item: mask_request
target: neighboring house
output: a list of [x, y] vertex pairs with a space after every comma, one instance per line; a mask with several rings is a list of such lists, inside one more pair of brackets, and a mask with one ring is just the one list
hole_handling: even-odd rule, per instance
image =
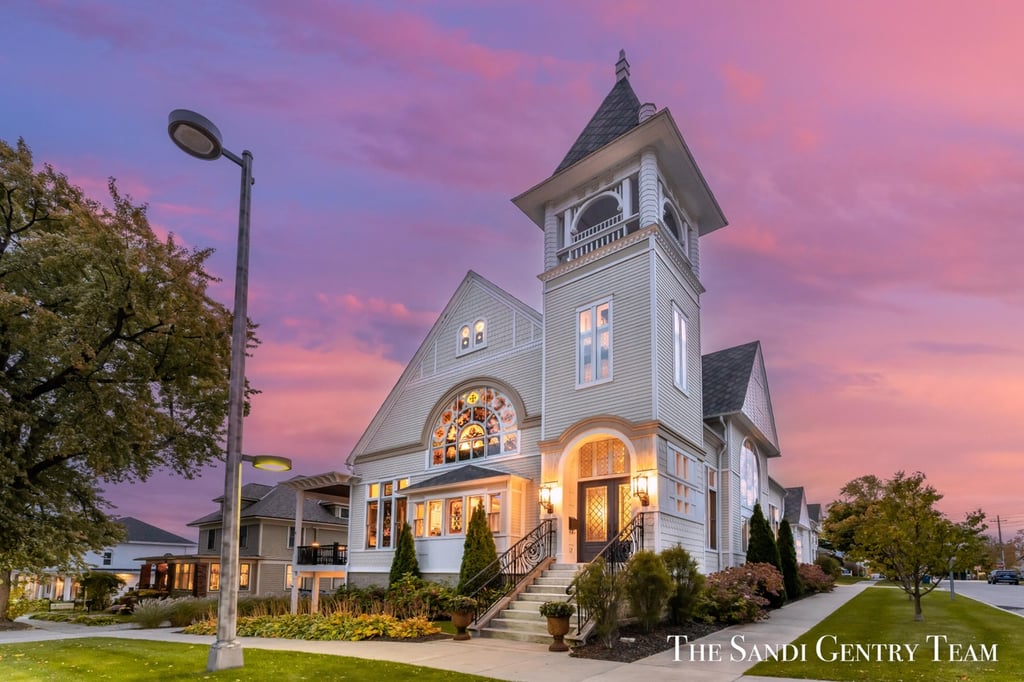
[[[251, 483], [241, 486], [240, 539], [239, 594], [257, 596], [290, 594], [297, 571], [296, 556], [300, 563], [320, 564], [331, 568], [327, 583], [316, 582], [319, 589], [332, 590], [344, 583], [348, 530], [348, 487], [344, 484], [325, 499], [303, 496], [301, 517], [297, 512], [298, 496], [293, 482], [304, 481], [309, 477], [297, 477], [276, 486]], [[137, 556], [143, 562], [140, 586], [203, 598], [220, 590], [220, 555], [222, 535], [222, 511], [218, 510], [187, 524], [198, 528], [198, 551], [189, 554]], [[295, 589], [312, 589], [314, 582], [312, 576], [298, 575], [300, 582]]]
[[707, 572], [743, 563], [754, 503], [781, 515], [783, 495], [769, 484], [769, 461], [780, 455], [762, 348], [758, 341], [701, 355], [701, 238], [727, 223], [668, 110], [640, 103], [629, 82], [629, 65], [621, 54], [613, 87], [552, 176], [512, 200], [543, 233], [543, 315], [473, 271], [466, 275], [347, 459], [359, 483], [353, 485], [348, 580], [355, 585], [386, 585], [399, 529], [407, 520], [413, 529], [420, 569], [429, 579], [457, 580], [470, 510], [482, 506], [501, 553], [549, 521], [554, 531], [554, 555], [562, 563], [588, 562], [636, 518], [644, 522], [644, 547], [658, 551], [681, 543]]
[[[797, 558], [799, 563], [813, 563], [817, 557], [818, 543], [818, 523], [811, 518], [803, 487], [786, 488], [785, 518], [790, 524], [794, 540]], [[818, 509], [820, 514], [820, 505], [815, 505]]]
[[76, 573], [68, 573], [49, 568], [42, 579], [26, 578], [31, 598], [48, 598], [56, 600], [70, 600], [76, 597], [78, 592], [78, 576], [88, 570], [113, 573], [125, 581], [124, 590], [137, 587], [140, 577], [140, 570], [137, 557], [143, 554], [162, 555], [166, 553], [177, 554], [195, 551], [196, 543], [132, 517], [121, 517], [114, 520], [125, 528], [126, 536], [122, 542], [99, 552], [88, 552], [83, 556], [83, 569]]

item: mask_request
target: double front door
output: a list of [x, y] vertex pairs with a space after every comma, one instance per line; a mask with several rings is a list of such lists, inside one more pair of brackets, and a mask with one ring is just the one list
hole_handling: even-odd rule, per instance
[[631, 491], [628, 477], [580, 482], [578, 486], [578, 507], [581, 520], [578, 538], [578, 561], [589, 562], [629, 523], [631, 511]]

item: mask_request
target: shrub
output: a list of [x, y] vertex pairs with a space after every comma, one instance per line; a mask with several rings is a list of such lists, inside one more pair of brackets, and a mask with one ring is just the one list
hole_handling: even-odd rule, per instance
[[9, 601], [7, 613], [7, 619], [11, 620], [29, 613], [40, 612], [44, 612], [48, 610], [49, 606], [49, 599], [44, 599], [32, 600], [24, 598], [24, 593], [19, 590], [19, 596], [12, 595]]
[[798, 569], [800, 578], [807, 591], [814, 592], [830, 592], [834, 587], [834, 578], [824, 572], [820, 566], [816, 564], [800, 564]]
[[469, 596], [454, 594], [445, 601], [446, 609], [449, 613], [463, 613], [475, 610], [478, 604], [477, 600]]
[[339, 610], [350, 613], [358, 614], [367, 613], [383, 613], [386, 607], [387, 589], [377, 586], [371, 586], [364, 588], [343, 586], [336, 590], [335, 595], [339, 605]]
[[115, 574], [98, 571], [91, 571], [84, 574], [80, 580], [81, 585], [91, 608], [102, 610], [109, 606], [112, 597], [126, 582]]
[[451, 589], [445, 586], [428, 582], [407, 573], [400, 579], [392, 584], [386, 593], [384, 611], [400, 619], [419, 617], [432, 619], [447, 613], [446, 601], [451, 595]]
[[[497, 573], [497, 550], [482, 504], [478, 504], [472, 511], [471, 519], [467, 530], [457, 590], [460, 594], [471, 594], [487, 585]], [[490, 569], [487, 573], [483, 572]]]
[[174, 601], [167, 599], [163, 600], [153, 599], [147, 599], [139, 602], [134, 609], [132, 616], [132, 621], [138, 623], [141, 628], [156, 628], [161, 626], [165, 621], [169, 620]]
[[674, 587], [668, 601], [669, 618], [672, 623], [678, 625], [687, 621], [692, 617], [697, 595], [703, 587], [705, 579], [699, 571], [697, 563], [680, 544], [661, 552], [661, 558], [673, 583]]
[[629, 558], [623, 577], [623, 589], [628, 601], [644, 632], [649, 632], [659, 622], [666, 603], [673, 590], [673, 582], [662, 560], [653, 551], [638, 551]]
[[753, 622], [767, 616], [766, 609], [769, 605], [769, 599], [765, 595], [777, 594], [783, 591], [783, 579], [778, 570], [769, 563], [748, 563], [741, 566], [732, 567], [709, 575], [706, 580], [705, 586], [698, 596], [696, 610], [699, 617], [708, 622], [716, 622], [724, 624], [733, 624]]
[[[396, 638], [416, 638], [440, 632], [440, 628], [423, 618], [416, 618], [401, 620], [385, 614], [367, 614], [355, 615], [337, 613], [331, 614], [260, 616], [239, 617], [237, 625], [237, 635], [325, 641], [335, 640], [356, 641], [381, 637]], [[184, 629], [185, 634], [206, 635], [216, 634], [216, 624], [214, 619], [195, 623]]]
[[783, 518], [780, 526], [777, 546], [781, 561], [781, 567], [787, 599], [797, 599], [803, 592], [803, 586], [800, 580], [798, 564], [794, 540], [789, 522]]
[[411, 528], [408, 522], [404, 522], [398, 536], [395, 553], [389, 574], [389, 585], [393, 585], [407, 575], [417, 578], [421, 576], [415, 551], [415, 545]]
[[588, 611], [594, 624], [594, 632], [606, 648], [612, 648], [617, 635], [622, 592], [621, 581], [606, 570], [606, 564], [603, 558], [598, 558], [581, 569], [574, 578], [576, 600], [580, 609]]
[[544, 603], [539, 607], [539, 611], [542, 616], [554, 618], [564, 618], [572, 616], [575, 611], [575, 606], [565, 601], [549, 601]]
[[842, 573], [842, 568], [838, 560], [831, 556], [818, 556], [814, 563], [820, 567], [823, 571], [825, 573], [834, 579], [840, 577]]
[[211, 618], [216, 614], [217, 608], [216, 600], [211, 599], [189, 598], [166, 600], [167, 618], [173, 627], [185, 627], [197, 621]]

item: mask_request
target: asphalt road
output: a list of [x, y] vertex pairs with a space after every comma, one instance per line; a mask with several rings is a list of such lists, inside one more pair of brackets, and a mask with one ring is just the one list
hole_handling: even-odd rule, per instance
[[[1000, 584], [991, 585], [983, 581], [959, 581], [955, 582], [954, 591], [956, 595], [965, 595], [976, 600], [981, 601], [1017, 614], [1024, 617], [1024, 584], [1020, 585]], [[948, 590], [948, 581], [944, 580], [938, 589]]]

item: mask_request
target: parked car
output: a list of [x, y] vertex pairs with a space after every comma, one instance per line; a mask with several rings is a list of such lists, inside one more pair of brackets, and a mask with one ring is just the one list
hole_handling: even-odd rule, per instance
[[1005, 583], [1016, 585], [1020, 585], [1021, 575], [1017, 570], [1001, 569], [990, 573], [988, 577], [988, 583], [992, 584]]

